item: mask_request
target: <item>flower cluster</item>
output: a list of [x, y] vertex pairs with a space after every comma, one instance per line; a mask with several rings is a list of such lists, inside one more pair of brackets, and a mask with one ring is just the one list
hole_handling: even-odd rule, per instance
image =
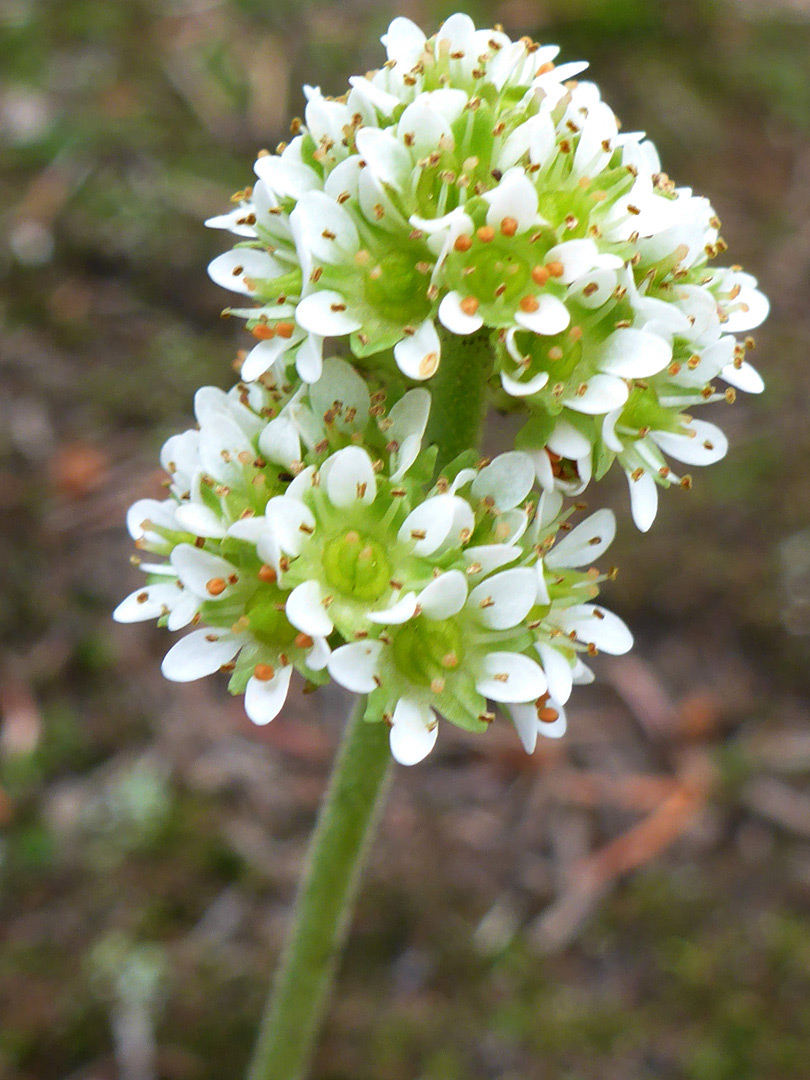
[[721, 429], [686, 413], [697, 405], [763, 389], [761, 380], [744, 356], [750, 341], [734, 337], [759, 325], [769, 308], [754, 279], [737, 268], [713, 268], [710, 262], [726, 249], [711, 204], [663, 174], [654, 145], [640, 133], [621, 133], [618, 120], [593, 83], [575, 80], [587, 64], [554, 64], [558, 48], [511, 40], [500, 30], [476, 30], [468, 15], [456, 14], [429, 40], [409, 19], [396, 18], [383, 39], [388, 59], [379, 71], [350, 79], [349, 93], [333, 100], [310, 86], [304, 121], [294, 121], [292, 142], [257, 159], [255, 186], [236, 195], [237, 208], [208, 222], [244, 237], [237, 247], [213, 260], [209, 274], [221, 285], [249, 296], [254, 306], [235, 310], [258, 340], [241, 369], [245, 380], [294, 364], [301, 379], [314, 382], [320, 373], [324, 337], [347, 338], [354, 357], [383, 372], [395, 364], [410, 380], [428, 380], [436, 374], [448, 336], [482, 333], [492, 337], [494, 401], [522, 406], [531, 414], [521, 444], [533, 453], [540, 484], [576, 494], [618, 460], [628, 477], [634, 521], [648, 530], [657, 511], [657, 487], [690, 480], [673, 474], [666, 457], [691, 465], [716, 462], [727, 450]]
[[[237, 194], [233, 211], [207, 222], [242, 238], [208, 268], [214, 281], [247, 297], [250, 306], [226, 310], [245, 321], [256, 342], [243, 358], [240, 383], [228, 392], [206, 387], [195, 396], [196, 428], [168, 439], [161, 454], [169, 497], [137, 501], [127, 519], [147, 581], [116, 608], [121, 623], [155, 619], [172, 631], [192, 627], [164, 656], [163, 674], [182, 682], [224, 669], [254, 723], [267, 724], [283, 706], [294, 670], [315, 687], [330, 679], [367, 697], [365, 719], [389, 725], [392, 754], [405, 765], [421, 760], [435, 744], [438, 716], [470, 731], [484, 730], [494, 718], [490, 702], [508, 711], [528, 752], [540, 735], [561, 736], [572, 686], [593, 678], [583, 656], [628, 651], [633, 639], [622, 621], [595, 602], [605, 575], [592, 565], [614, 539], [615, 516], [603, 508], [573, 527], [565, 502], [618, 462], [628, 477], [634, 523], [645, 532], [656, 517], [658, 487], [690, 483], [667, 463], [709, 464], [723, 458], [728, 444], [720, 428], [691, 414], [695, 406], [763, 389], [745, 355], [753, 340], [736, 338], [764, 320], [769, 303], [740, 268], [712, 268], [725, 246], [709, 202], [670, 182], [643, 133], [624, 133], [594, 84], [575, 80], [585, 64], [554, 65], [557, 49], [475, 28], [467, 15], [454, 15], [429, 39], [408, 19], [396, 18], [383, 39], [389, 59], [336, 100], [308, 87], [305, 119], [294, 121], [292, 142], [257, 158], [255, 186]], [[525, 412], [515, 449], [488, 461], [471, 448], [448, 463], [449, 448], [468, 441], [466, 384], [477, 378], [465, 340], [490, 361], [483, 375], [493, 406]], [[346, 359], [324, 354], [326, 338], [342, 339]], [[449, 415], [430, 416], [434, 398]]]
[[139, 563], [149, 580], [120, 604], [114, 617], [123, 623], [157, 618], [171, 630], [195, 627], [166, 653], [162, 669], [167, 678], [185, 682], [223, 669], [230, 672], [231, 692], [244, 693], [247, 713], [259, 725], [273, 720], [285, 702], [293, 668], [317, 685], [328, 677], [369, 697], [368, 717], [389, 722], [393, 754], [404, 763], [416, 762], [428, 752], [436, 738], [436, 711], [465, 728], [482, 729], [491, 721], [486, 699], [508, 704], [526, 746], [533, 746], [538, 732], [561, 735], [565, 725], [563, 706], [574, 682], [590, 678], [579, 651], [623, 651], [631, 646], [630, 634], [616, 617], [592, 604], [601, 578], [589, 563], [606, 549], [616, 529], [611, 513], [600, 510], [551, 547], [567, 519], [558, 494], [531, 495], [536, 471], [528, 455], [515, 451], [473, 465], [460, 458], [423, 494], [433, 455], [418, 455], [429, 406], [426, 390], [410, 390], [387, 411], [345, 361], [327, 360], [320, 380], [293, 393], [266, 380], [224, 392], [209, 387], [198, 392], [194, 406], [200, 428], [169, 438], [160, 457], [171, 483], [167, 500], [140, 499], [130, 510], [127, 523], [139, 549], [167, 560]]

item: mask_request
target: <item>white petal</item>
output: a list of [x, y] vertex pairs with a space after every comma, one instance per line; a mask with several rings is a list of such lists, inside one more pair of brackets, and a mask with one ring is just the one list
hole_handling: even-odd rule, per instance
[[419, 27], [410, 20], [401, 16], [394, 19], [381, 39], [386, 51], [388, 58], [394, 60], [408, 70], [415, 65], [425, 48], [426, 39], [424, 34]]
[[576, 461], [591, 454], [591, 443], [572, 423], [559, 417], [556, 421], [554, 429], [547, 442], [548, 449], [562, 457]]
[[252, 205], [244, 202], [228, 213], [215, 216], [208, 219], [204, 222], [205, 226], [211, 228], [225, 229], [237, 235], [253, 238], [257, 235], [255, 225], [248, 225], [245, 220], [252, 211]]
[[316, 521], [310, 509], [302, 501], [288, 494], [277, 496], [269, 500], [265, 511], [265, 515], [271, 531], [284, 551], [291, 555], [299, 555], [303, 549], [309, 536], [316, 527]]
[[464, 573], [458, 570], [450, 570], [436, 578], [417, 596], [417, 601], [425, 617], [434, 620], [444, 620], [456, 615], [464, 606], [468, 594], [467, 583]]
[[256, 282], [275, 278], [284, 272], [283, 266], [266, 252], [251, 248], [238, 248], [221, 254], [208, 265], [208, 274], [215, 283], [228, 290], [252, 296], [256, 291]]
[[319, 379], [322, 373], [323, 361], [323, 338], [310, 332], [301, 343], [296, 351], [295, 362], [296, 370], [303, 382], [314, 383]]
[[564, 535], [557, 545], [545, 556], [546, 565], [550, 568], [572, 568], [590, 565], [603, 554], [615, 537], [616, 525], [615, 516], [611, 510], [601, 509], [579, 524], [569, 533]]
[[348, 310], [345, 298], [339, 293], [329, 290], [324, 290], [312, 293], [300, 301], [296, 308], [295, 315], [296, 320], [303, 329], [323, 337], [341, 336], [358, 330], [363, 322]]
[[483, 318], [478, 314], [469, 315], [462, 310], [461, 305], [464, 298], [456, 291], [452, 291], [443, 297], [438, 310], [438, 317], [444, 326], [453, 333], [462, 336], [474, 333], [483, 326]]
[[622, 380], [611, 375], [601, 374], [596, 374], [587, 381], [585, 392], [581, 395], [577, 394], [563, 401], [566, 406], [574, 411], [594, 415], [602, 413], [607, 413], [623, 405], [627, 400], [629, 393], [626, 383]]
[[321, 469], [322, 481], [325, 477], [326, 492], [333, 505], [339, 507], [350, 507], [358, 501], [365, 505], [372, 504], [376, 495], [376, 478], [371, 460], [367, 452], [360, 447], [350, 446], [336, 452], [328, 461], [328, 468]]
[[418, 506], [409, 514], [398, 533], [398, 540], [402, 543], [415, 541], [412, 551], [417, 555], [422, 556], [431, 555], [445, 542], [453, 526], [455, 518], [454, 496], [446, 494], [430, 497]]
[[471, 487], [471, 494], [478, 499], [490, 498], [498, 510], [503, 511], [510, 510], [519, 505], [526, 497], [534, 484], [535, 474], [533, 463], [528, 454], [517, 451], [511, 451], [498, 456], [476, 476]]
[[647, 532], [651, 526], [657, 514], [658, 504], [658, 486], [650, 472], [645, 471], [640, 474], [627, 472], [627, 476], [631, 501], [631, 511], [634, 523], [640, 532]]
[[281, 198], [288, 197], [299, 200], [307, 191], [321, 187], [321, 180], [315, 170], [300, 162], [274, 155], [267, 155], [257, 159], [254, 166], [255, 172], [273, 193]]
[[521, 548], [502, 543], [500, 544], [482, 545], [466, 548], [462, 554], [469, 568], [474, 565], [480, 566], [480, 570], [476, 570], [472, 577], [477, 577], [483, 574], [488, 574], [505, 566], [514, 561], [521, 553]]
[[573, 684], [573, 668], [568, 658], [550, 644], [541, 642], [535, 646], [540, 658], [548, 683], [548, 690], [552, 698], [564, 704], [571, 695]]
[[470, 594], [467, 606], [480, 624], [492, 629], [509, 629], [519, 624], [535, 604], [537, 587], [534, 571], [528, 568], [515, 568], [500, 572], [477, 585]]
[[324, 594], [319, 582], [311, 580], [298, 585], [288, 596], [285, 607], [285, 613], [289, 622], [300, 631], [313, 637], [317, 636], [326, 637], [333, 631], [334, 625], [323, 604]]
[[580, 641], [594, 644], [598, 649], [613, 655], [619, 655], [631, 650], [633, 642], [632, 634], [622, 620], [613, 613], [596, 605], [587, 604], [575, 606], [553, 613], [553, 619], [557, 626], [566, 633], [575, 632]]
[[431, 377], [436, 371], [439, 365], [441, 348], [433, 319], [427, 319], [419, 327], [414, 335], [403, 337], [394, 347], [394, 356], [400, 370], [409, 378], [420, 381]]
[[331, 265], [344, 263], [359, 249], [359, 239], [357, 229], [350, 213], [323, 191], [311, 191], [304, 195], [290, 215], [290, 222], [298, 243], [305, 245], [307, 252], [315, 263]]
[[614, 293], [618, 282], [618, 277], [615, 270], [602, 268], [593, 270], [573, 282], [569, 290], [568, 299], [590, 309], [596, 309], [606, 303]]
[[[397, 96], [386, 91], [373, 81], [361, 76], [353, 76], [348, 80], [352, 88], [347, 104], [351, 113], [357, 111], [356, 106], [362, 104], [361, 111], [370, 122], [375, 123], [376, 119], [375, 110], [388, 119], [393, 112], [401, 103]], [[370, 130], [363, 127], [364, 131]]]
[[489, 204], [486, 222], [497, 230], [504, 218], [510, 217], [517, 221], [517, 234], [524, 232], [536, 224], [538, 211], [538, 197], [536, 187], [528, 178], [522, 168], [516, 167], [507, 170], [495, 188], [482, 196]]
[[388, 418], [391, 422], [388, 432], [389, 439], [397, 443], [400, 448], [393, 453], [391, 479], [396, 482], [404, 475], [416, 459], [421, 449], [421, 442], [426, 428], [431, 406], [430, 393], [424, 389], [418, 388], [407, 392], [392, 408]]
[[653, 375], [661, 371], [670, 363], [672, 356], [672, 348], [670, 343], [655, 334], [631, 328], [622, 328], [615, 331], [607, 338], [602, 347], [599, 364], [601, 370], [606, 373], [628, 378], [642, 378]]
[[253, 676], [248, 681], [245, 692], [245, 712], [254, 724], [265, 725], [273, 720], [281, 710], [286, 701], [293, 668], [288, 665], [279, 668], [270, 680], [261, 680]]
[[370, 127], [361, 127], [356, 134], [357, 151], [366, 162], [367, 167], [378, 182], [397, 187], [408, 179], [413, 169], [413, 162], [405, 146], [388, 130]]
[[128, 509], [126, 517], [127, 528], [131, 537], [136, 540], [146, 537], [157, 541], [163, 539], [157, 534], [151, 531], [150, 525], [158, 526], [171, 530], [177, 530], [175, 515], [178, 504], [172, 499], [160, 501], [153, 499], [142, 499], [137, 501]]
[[309, 399], [312, 410], [316, 417], [323, 419], [325, 413], [338, 409], [333, 421], [340, 430], [350, 431], [364, 427], [367, 420], [370, 400], [367, 384], [349, 363], [339, 358], [329, 358], [324, 363], [322, 376], [309, 387]]
[[519, 397], [529, 396], [542, 390], [549, 380], [549, 376], [548, 372], [542, 371], [535, 376], [525, 382], [523, 382], [508, 375], [502, 371], [500, 374], [501, 383], [504, 390], [512, 396]]
[[504, 171], [515, 165], [527, 153], [532, 164], [545, 164], [555, 144], [555, 130], [553, 121], [547, 113], [541, 113], [520, 124], [507, 138], [497, 153], [496, 163], [498, 168]]
[[532, 312], [528, 312], [518, 309], [515, 314], [515, 320], [517, 324], [537, 334], [548, 336], [556, 335], [566, 329], [570, 322], [570, 315], [566, 306], [561, 300], [551, 294], [544, 294], [535, 298], [538, 302], [538, 308]]
[[332, 198], [337, 199], [345, 195], [357, 197], [358, 193], [360, 173], [361, 171], [359, 155], [352, 155], [333, 168], [324, 182], [324, 192]]
[[227, 534], [228, 527], [224, 518], [208, 506], [193, 502], [186, 502], [177, 507], [175, 515], [177, 523], [183, 530], [198, 536], [209, 538], [221, 538]]
[[[770, 309], [770, 304], [767, 297], [757, 289], [744, 286], [741, 293], [728, 307], [737, 309], [730, 311], [727, 321], [723, 325], [724, 331], [730, 333], [744, 332], [758, 327], [768, 316]], [[750, 274], [744, 276], [750, 279]]]
[[382, 625], [399, 625], [409, 620], [415, 614], [417, 606], [417, 598], [415, 593], [409, 592], [403, 596], [389, 608], [374, 612], [368, 613], [367, 617], [370, 622]]
[[173, 606], [166, 622], [167, 628], [171, 631], [176, 631], [182, 629], [192, 622], [199, 608], [199, 600], [189, 590], [184, 590], [178, 593], [178, 599]]
[[534, 705], [512, 704], [507, 710], [513, 722], [522, 744], [527, 754], [532, 754], [536, 747], [539, 722], [537, 716], [537, 711]]
[[452, 130], [449, 121], [427, 100], [432, 94], [423, 94], [407, 107], [400, 118], [397, 129], [399, 139], [404, 140], [407, 136], [409, 149], [415, 161], [426, 156], [434, 150], [441, 140], [452, 146]]
[[715, 463], [724, 457], [728, 448], [728, 442], [726, 436], [718, 427], [705, 421], [694, 419], [684, 426], [688, 432], [694, 432], [694, 435], [655, 431], [651, 432], [650, 436], [664, 453], [686, 464], [695, 465], [706, 465]]
[[112, 616], [114, 620], [120, 623], [132, 623], [159, 618], [171, 610], [184, 594], [175, 581], [144, 586], [127, 596], [115, 609]]
[[754, 367], [744, 360], [739, 367], [732, 363], [725, 366], [720, 373], [721, 377], [728, 383], [744, 392], [757, 394], [762, 392], [765, 387], [764, 381]]
[[[236, 568], [229, 562], [218, 556], [189, 544], [176, 545], [171, 554], [170, 560], [184, 586], [197, 596], [207, 600], [222, 600], [232, 593], [238, 576]], [[209, 582], [220, 578], [227, 586], [216, 595], [210, 594], [206, 587]]]
[[545, 263], [557, 262], [562, 263], [563, 273], [558, 280], [563, 284], [569, 284], [586, 274], [595, 266], [599, 253], [598, 249], [594, 241], [590, 239], [577, 239], [563, 242], [551, 248], [545, 256]]
[[384, 646], [382, 642], [375, 640], [351, 642], [350, 644], [339, 647], [331, 654], [327, 667], [332, 678], [345, 688], [353, 692], [364, 694], [372, 692], [377, 686], [375, 679], [379, 666], [379, 657]]
[[390, 735], [390, 746], [393, 757], [402, 765], [413, 765], [424, 759], [429, 754], [436, 742], [438, 730], [436, 716], [430, 708], [403, 698], [398, 701], [394, 710]]
[[306, 659], [307, 666], [314, 671], [319, 671], [324, 669], [327, 665], [331, 651], [325, 638], [319, 637], [315, 637], [313, 646], [307, 654]]
[[546, 691], [547, 681], [543, 670], [537, 662], [519, 653], [507, 652], [493, 652], [487, 654], [482, 660], [476, 673], [476, 690], [484, 696], [494, 701], [520, 703], [534, 700]]
[[163, 675], [171, 681], [180, 682], [192, 681], [218, 671], [221, 666], [230, 662], [238, 652], [244, 642], [244, 638], [226, 631], [209, 629], [199, 629], [178, 641], [165, 656], [161, 668]]
[[275, 364], [284, 353], [294, 346], [301, 337], [300, 333], [290, 338], [285, 338], [278, 336], [271, 339], [258, 342], [246, 356], [241, 369], [241, 375], [244, 380], [250, 382], [256, 379]]
[[284, 413], [269, 421], [259, 437], [259, 446], [263, 454], [271, 461], [289, 468], [293, 463], [301, 460], [301, 445], [297, 427], [289, 415]]

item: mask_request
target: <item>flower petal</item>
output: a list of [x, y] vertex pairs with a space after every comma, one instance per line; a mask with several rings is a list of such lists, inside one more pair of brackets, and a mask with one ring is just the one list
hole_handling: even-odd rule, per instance
[[657, 514], [658, 504], [658, 487], [651, 473], [647, 471], [640, 472], [634, 471], [627, 474], [631, 503], [631, 513], [636, 527], [642, 532], [648, 532]]
[[466, 576], [459, 570], [450, 570], [440, 575], [421, 591], [417, 598], [418, 604], [426, 618], [433, 620], [442, 620], [450, 618], [462, 610], [467, 599], [468, 591]]
[[388, 608], [366, 614], [368, 620], [376, 624], [385, 625], [399, 625], [407, 621], [415, 615], [417, 607], [417, 598], [415, 592], [408, 592]]
[[566, 329], [570, 322], [570, 315], [566, 306], [558, 297], [548, 294], [544, 294], [534, 298], [538, 301], [538, 308], [531, 312], [526, 312], [519, 308], [515, 314], [515, 322], [522, 327], [540, 335], [549, 336], [556, 335]]
[[526, 616], [536, 602], [537, 585], [534, 570], [527, 568], [513, 568], [496, 574], [477, 585], [470, 594], [467, 606], [480, 624], [488, 628], [501, 630], [511, 628], [519, 624]]
[[208, 266], [208, 273], [212, 281], [228, 290], [252, 296], [256, 291], [256, 282], [275, 278], [285, 272], [283, 266], [264, 251], [252, 248], [237, 248], [217, 256]]
[[181, 529], [197, 536], [208, 538], [221, 538], [227, 534], [228, 526], [223, 516], [207, 506], [196, 502], [183, 502], [177, 509], [175, 513], [176, 520]]
[[511, 510], [520, 504], [530, 492], [535, 480], [535, 472], [532, 460], [528, 454], [516, 450], [499, 455], [476, 476], [471, 487], [471, 494], [478, 499], [490, 498], [498, 511]]
[[434, 711], [426, 706], [401, 697], [394, 710], [390, 735], [390, 746], [393, 757], [401, 764], [406, 766], [416, 764], [427, 756], [435, 744], [438, 732], [438, 724]]
[[724, 433], [716, 426], [705, 421], [693, 419], [685, 425], [686, 431], [683, 435], [669, 432], [653, 431], [649, 435], [664, 453], [686, 464], [703, 466], [715, 463], [724, 457], [728, 448], [728, 442]]
[[602, 509], [597, 511], [567, 534], [548, 553], [545, 557], [546, 566], [550, 568], [573, 568], [590, 565], [603, 554], [615, 537], [616, 527], [615, 515], [608, 509]]
[[[472, 577], [488, 574], [505, 566], [514, 561], [521, 553], [521, 548], [503, 543], [502, 544], [480, 545], [473, 547], [466, 548], [463, 553], [464, 559], [468, 566], [468, 574]], [[473, 571], [472, 566], [481, 568]]]
[[765, 385], [761, 376], [752, 365], [744, 360], [738, 368], [734, 363], [726, 365], [719, 374], [728, 383], [744, 392], [757, 394], [763, 392]]
[[384, 647], [382, 642], [375, 640], [366, 640], [343, 645], [331, 653], [327, 667], [332, 678], [343, 687], [353, 692], [364, 694], [372, 692], [377, 686], [376, 676], [378, 671], [380, 654]]
[[622, 328], [615, 331], [607, 338], [602, 347], [599, 364], [600, 368], [603, 372], [624, 378], [642, 378], [654, 375], [661, 371], [670, 363], [672, 356], [672, 348], [669, 342], [655, 334], [632, 328]]
[[339, 293], [329, 290], [323, 290], [312, 293], [302, 299], [296, 307], [295, 316], [297, 322], [303, 329], [323, 337], [341, 336], [359, 330], [363, 323], [347, 307], [345, 298]]
[[125, 598], [115, 609], [112, 616], [115, 621], [121, 623], [132, 623], [159, 618], [170, 611], [184, 594], [175, 580], [145, 586], [135, 591]]
[[483, 326], [483, 318], [478, 314], [468, 314], [461, 308], [464, 298], [456, 291], [451, 291], [442, 299], [438, 311], [438, 317], [442, 324], [452, 333], [462, 336], [474, 333]]
[[439, 367], [441, 347], [433, 319], [427, 319], [419, 327], [414, 335], [403, 337], [394, 347], [394, 356], [400, 370], [409, 378], [420, 381], [431, 377]]
[[292, 590], [286, 600], [285, 613], [288, 621], [298, 630], [313, 637], [326, 637], [333, 631], [334, 625], [324, 605], [324, 593], [321, 585], [318, 581], [310, 580], [302, 583]]
[[365, 161], [368, 169], [378, 182], [398, 187], [408, 179], [413, 169], [413, 162], [409, 153], [403, 143], [399, 141], [391, 131], [367, 126], [359, 129], [356, 134], [357, 151]]
[[391, 409], [388, 418], [391, 424], [388, 430], [389, 439], [398, 444], [398, 449], [392, 452], [392, 466], [391, 479], [396, 482], [404, 475], [418, 456], [429, 416], [431, 405], [431, 395], [426, 389], [416, 388], [406, 393]]
[[549, 376], [548, 372], [542, 371], [535, 376], [525, 382], [523, 382], [508, 375], [502, 371], [500, 374], [501, 384], [506, 393], [516, 397], [523, 397], [532, 395], [542, 390], [549, 380]]
[[596, 374], [589, 379], [582, 394], [578, 394], [563, 400], [563, 404], [571, 410], [591, 415], [610, 412], [624, 404], [627, 400], [629, 393], [627, 385], [623, 380], [611, 375], [603, 374]]
[[522, 168], [516, 167], [507, 170], [495, 188], [482, 196], [489, 204], [486, 222], [497, 230], [505, 218], [513, 218], [517, 223], [517, 233], [523, 233], [534, 225], [538, 218], [538, 196], [536, 187], [529, 179]]
[[557, 626], [566, 633], [574, 632], [580, 641], [593, 644], [600, 650], [613, 655], [620, 655], [629, 651], [633, 644], [633, 636], [622, 620], [613, 613], [596, 605], [577, 605], [552, 613], [553, 619]]
[[530, 658], [518, 653], [502, 651], [487, 653], [482, 660], [476, 673], [476, 690], [491, 700], [501, 702], [521, 703], [535, 700], [547, 690], [547, 680], [545, 674], [539, 664]]
[[571, 695], [573, 684], [573, 668], [567, 657], [559, 650], [547, 643], [540, 642], [535, 647], [539, 655], [548, 683], [548, 690], [552, 698], [564, 704]]
[[328, 468], [322, 469], [322, 481], [325, 480], [326, 492], [333, 505], [339, 507], [349, 507], [359, 502], [367, 506], [374, 501], [376, 494], [376, 478], [371, 459], [366, 450], [356, 446], [350, 446], [336, 452], [328, 461]]
[[262, 680], [252, 675], [246, 686], [244, 703], [245, 711], [252, 722], [258, 725], [266, 725], [278, 715], [286, 701], [293, 668], [289, 664], [279, 668], [270, 680]]
[[221, 557], [187, 543], [176, 545], [171, 554], [170, 560], [184, 586], [196, 596], [208, 601], [225, 599], [231, 594], [238, 581], [238, 573], [235, 566]]
[[455, 518], [454, 496], [443, 494], [428, 498], [410, 513], [400, 528], [397, 539], [402, 543], [414, 542], [413, 553], [420, 556], [431, 555], [445, 542], [453, 526]]
[[180, 682], [192, 681], [218, 671], [221, 666], [230, 662], [244, 643], [244, 638], [222, 630], [200, 629], [194, 631], [176, 643], [165, 656], [161, 668], [163, 675], [171, 681]]

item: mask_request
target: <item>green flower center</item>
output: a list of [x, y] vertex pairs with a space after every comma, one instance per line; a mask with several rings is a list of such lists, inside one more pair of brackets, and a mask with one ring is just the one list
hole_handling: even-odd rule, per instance
[[287, 620], [284, 608], [286, 595], [276, 588], [270, 586], [259, 589], [245, 605], [245, 614], [250, 632], [261, 643], [272, 647], [281, 648], [290, 646], [296, 637], [297, 631]]
[[464, 655], [461, 630], [456, 620], [432, 621], [422, 618], [416, 618], [406, 623], [394, 633], [392, 646], [394, 662], [401, 673], [414, 684], [434, 688], [443, 687], [445, 677], [463, 661]]
[[527, 261], [505, 247], [487, 245], [483, 250], [479, 246], [475, 252], [475, 257], [469, 264], [476, 269], [466, 277], [467, 285], [475, 296], [484, 303], [500, 302], [512, 309], [522, 297], [528, 293], [534, 294], [537, 290], [530, 280], [530, 268]]
[[389, 251], [368, 267], [364, 285], [365, 301], [383, 318], [399, 325], [417, 321], [420, 313], [428, 308], [425, 298], [426, 280], [416, 271], [414, 255], [400, 250]]
[[329, 541], [325, 546], [323, 554], [323, 566], [327, 580], [334, 589], [359, 601], [372, 602], [379, 600], [390, 587], [391, 567], [384, 545], [378, 541], [355, 530], [351, 530]]

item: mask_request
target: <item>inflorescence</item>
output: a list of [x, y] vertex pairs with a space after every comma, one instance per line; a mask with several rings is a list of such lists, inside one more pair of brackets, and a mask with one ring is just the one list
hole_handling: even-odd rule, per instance
[[[670, 181], [643, 133], [624, 133], [594, 84], [575, 80], [586, 64], [554, 65], [558, 49], [475, 27], [459, 13], [429, 39], [408, 19], [396, 18], [383, 38], [388, 58], [381, 70], [351, 79], [349, 93], [335, 100], [308, 86], [305, 119], [294, 121], [292, 142], [256, 159], [257, 183], [235, 196], [234, 210], [207, 222], [243, 238], [208, 268], [214, 281], [247, 297], [251, 306], [226, 310], [244, 320], [255, 341], [232, 391], [202, 388], [194, 401], [198, 427], [169, 439], [161, 454], [170, 496], [134, 504], [127, 520], [148, 582], [115, 609], [122, 623], [156, 618], [171, 630], [194, 627], [167, 652], [162, 672], [182, 682], [224, 669], [254, 723], [268, 723], [284, 705], [293, 669], [315, 687], [330, 679], [367, 697], [366, 719], [390, 725], [392, 754], [406, 765], [424, 758], [436, 740], [437, 714], [470, 731], [486, 730], [494, 701], [510, 714], [529, 753], [539, 735], [560, 736], [571, 686], [593, 678], [585, 660], [600, 650], [621, 654], [633, 645], [622, 620], [594, 602], [605, 575], [593, 566], [614, 538], [614, 515], [601, 509], [573, 527], [563, 496], [577, 495], [618, 461], [628, 477], [634, 523], [646, 532], [656, 515], [658, 487], [688, 483], [667, 461], [706, 465], [723, 458], [728, 443], [718, 426], [690, 415], [696, 406], [763, 389], [746, 357], [752, 339], [737, 340], [766, 317], [769, 303], [741, 268], [712, 266], [725, 247], [709, 201]], [[491, 404], [525, 412], [516, 450], [482, 461], [473, 448], [440, 469], [424, 438], [431, 407], [431, 382], [457, 338], [474, 335], [490, 346]], [[323, 359], [326, 338], [341, 339], [344, 357]]]

